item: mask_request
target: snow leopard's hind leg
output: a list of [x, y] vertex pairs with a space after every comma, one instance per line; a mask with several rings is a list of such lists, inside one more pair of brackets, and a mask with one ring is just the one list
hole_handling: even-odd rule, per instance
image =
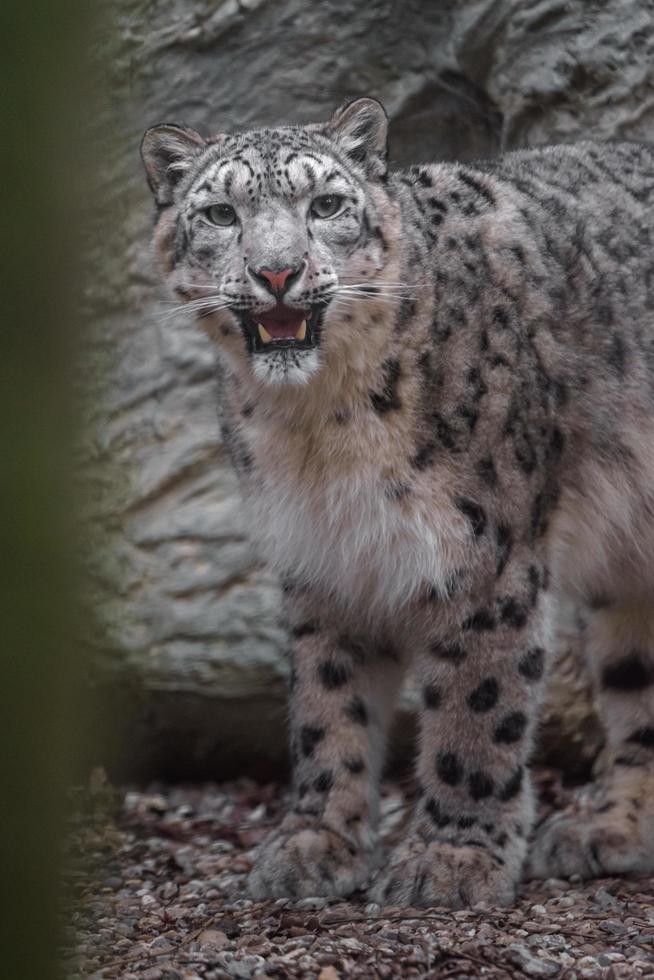
[[654, 600], [620, 604], [592, 610], [588, 637], [597, 689], [598, 705], [606, 733], [607, 743], [602, 765], [595, 782], [581, 790], [570, 808], [549, 818], [538, 830], [530, 858], [531, 872], [537, 877], [566, 877], [580, 875], [585, 878], [607, 875], [654, 873]]

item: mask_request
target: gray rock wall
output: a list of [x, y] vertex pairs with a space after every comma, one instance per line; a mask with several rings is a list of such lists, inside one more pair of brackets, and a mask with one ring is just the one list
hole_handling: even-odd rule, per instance
[[[383, 100], [391, 116], [391, 151], [395, 163], [488, 156], [501, 149], [583, 135], [649, 137], [653, 126], [652, 4], [641, 0], [511, 2], [506, 0], [416, 2], [333, 0], [316, 4], [305, 0], [155, 0], [122, 4], [105, 24], [96, 50], [106, 69], [102, 107], [92, 126], [98, 148], [97, 215], [88, 250], [88, 423], [84, 449], [92, 589], [97, 618], [90, 640], [94, 680], [104, 694], [107, 736], [104, 753], [110, 765], [128, 775], [226, 776], [241, 767], [267, 774], [284, 759], [285, 639], [277, 624], [278, 591], [249, 546], [234, 477], [225, 461], [215, 409], [213, 354], [207, 341], [161, 292], [149, 255], [151, 204], [140, 167], [138, 148], [143, 129], [159, 121], [183, 122], [203, 132], [326, 118], [337, 103], [367, 92]], [[555, 712], [551, 735], [560, 729]]]

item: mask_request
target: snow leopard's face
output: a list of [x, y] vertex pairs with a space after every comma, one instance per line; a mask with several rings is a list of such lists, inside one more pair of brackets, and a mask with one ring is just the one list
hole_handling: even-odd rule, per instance
[[384, 188], [386, 145], [386, 115], [376, 101], [363, 98], [336, 113], [328, 125], [267, 130], [203, 140], [197, 133], [175, 126], [159, 126], [147, 131], [141, 148], [148, 178], [160, 210], [154, 240], [171, 290], [201, 316], [228, 355], [248, 359], [252, 371], [262, 382], [305, 384], [320, 367], [320, 350], [350, 302], [375, 295], [380, 289], [388, 246], [382, 230], [388, 201]]

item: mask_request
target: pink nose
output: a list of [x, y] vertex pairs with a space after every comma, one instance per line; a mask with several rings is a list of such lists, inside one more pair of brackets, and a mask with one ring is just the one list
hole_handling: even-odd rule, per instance
[[286, 282], [289, 276], [293, 275], [297, 271], [290, 267], [288, 267], [277, 272], [264, 268], [259, 271], [259, 275], [267, 280], [271, 287], [274, 293], [281, 293], [284, 291]]

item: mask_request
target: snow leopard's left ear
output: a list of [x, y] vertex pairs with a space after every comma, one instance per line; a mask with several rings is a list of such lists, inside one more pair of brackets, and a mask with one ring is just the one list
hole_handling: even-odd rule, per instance
[[371, 97], [364, 97], [338, 108], [327, 125], [327, 133], [335, 140], [350, 159], [364, 168], [369, 177], [380, 178], [386, 173], [388, 146], [387, 142], [388, 126], [388, 117], [381, 103]]

